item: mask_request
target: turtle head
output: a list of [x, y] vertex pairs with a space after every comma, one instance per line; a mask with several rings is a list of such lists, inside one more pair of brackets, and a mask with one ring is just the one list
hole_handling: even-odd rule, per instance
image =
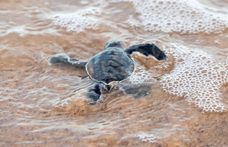
[[110, 41], [106, 42], [104, 49], [104, 50], [110, 47], [114, 47], [123, 49], [123, 47], [120, 42], [121, 41], [114, 40], [112, 41]]

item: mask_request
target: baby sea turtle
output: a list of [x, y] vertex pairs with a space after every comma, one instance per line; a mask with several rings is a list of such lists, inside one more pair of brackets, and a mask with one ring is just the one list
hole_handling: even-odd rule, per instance
[[[90, 88], [86, 96], [92, 100], [91, 104], [95, 104], [99, 98], [103, 90], [104, 89], [108, 91], [112, 90], [113, 83], [117, 81], [121, 81], [131, 76], [135, 69], [135, 65], [133, 61], [130, 56], [133, 52], [139, 52], [147, 56], [152, 55], [158, 60], [162, 60], [166, 59], [166, 54], [153, 44], [148, 43], [144, 44], [133, 45], [129, 47], [125, 50], [119, 41], [108, 41], [105, 45], [104, 50], [94, 56], [90, 59], [86, 61], [79, 60], [74, 58], [70, 58], [68, 54], [62, 53], [56, 54], [51, 56], [48, 63], [55, 64], [65, 64], [73, 66], [77, 68], [85, 68], [90, 78], [95, 82]], [[139, 85], [122, 85], [121, 89], [127, 94], [132, 94], [135, 98], [139, 98], [144, 96], [148, 94], [151, 90], [150, 86], [145, 84]]]

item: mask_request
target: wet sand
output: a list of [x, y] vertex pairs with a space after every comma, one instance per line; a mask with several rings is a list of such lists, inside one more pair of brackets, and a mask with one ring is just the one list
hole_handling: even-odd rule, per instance
[[[213, 56], [216, 63], [227, 60], [228, 52], [228, 32], [227, 27], [219, 33], [210, 33], [200, 32], [196, 34], [192, 33], [153, 31], [148, 31], [141, 27], [133, 27], [128, 24], [128, 19], [140, 21], [140, 13], [136, 12], [134, 7], [130, 2], [111, 3], [107, 5], [101, 5], [94, 1], [83, 1], [77, 2], [69, 0], [62, 2], [54, 0], [45, 1], [41, 0], [37, 1], [25, 0], [21, 1], [1, 1], [0, 16], [0, 96], [0, 146], [92, 146], [139, 146], [143, 147], [158, 146], [166, 146], [170, 147], [179, 146], [228, 146], [228, 115], [227, 111], [219, 112], [207, 112], [193, 103], [189, 103], [185, 96], [177, 96], [164, 91], [160, 83], [164, 76], [171, 74], [180, 60], [176, 60], [170, 53], [167, 60], [159, 63], [145, 57], [133, 55], [138, 67], [144, 66], [146, 71], [152, 78], [146, 81], [152, 86], [152, 93], [140, 99], [135, 99], [129, 95], [124, 95], [118, 90], [102, 94], [102, 99], [94, 106], [89, 105], [85, 94], [93, 82], [89, 79], [84, 70], [67, 67], [48, 65], [48, 60], [51, 55], [64, 52], [78, 59], [87, 59], [102, 51], [106, 42], [110, 40], [121, 40], [125, 48], [131, 45], [145, 42], [154, 43], [164, 51], [167, 44], [172, 43], [181, 44], [191, 49], [197, 48]], [[68, 19], [77, 18], [82, 24], [76, 24], [76, 30], [82, 29], [82, 31], [67, 31], [67, 28], [54, 23], [52, 16], [59, 14], [69, 14]], [[218, 91], [220, 95], [220, 101], [227, 109], [228, 101], [228, 85], [224, 83]], [[72, 16], [73, 13], [92, 7], [99, 8], [103, 6], [100, 12]], [[207, 7], [226, 8], [228, 2], [211, 0]], [[94, 22], [91, 29], [81, 17]], [[67, 25], [73, 25], [68, 20]], [[85, 28], [81, 27], [84, 23]]]

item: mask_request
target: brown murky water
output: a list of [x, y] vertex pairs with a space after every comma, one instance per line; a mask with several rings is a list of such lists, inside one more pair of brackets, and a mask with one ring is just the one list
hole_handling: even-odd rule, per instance
[[[228, 20], [223, 18], [228, 15], [228, 3], [224, 0], [197, 1], [197, 6], [203, 8], [206, 12], [196, 11], [199, 9], [188, 10], [192, 15], [186, 14], [189, 19], [184, 18], [179, 27], [184, 30], [174, 27], [171, 21], [164, 25], [166, 29], [160, 26], [160, 30], [155, 25], [151, 27], [153, 20], [139, 24], [146, 15], [147, 10], [157, 14], [156, 9], [147, 9], [143, 7], [149, 1], [143, 1], [137, 5], [133, 2], [101, 1], [79, 1], [67, 0], [63, 1], [53, 0], [0, 0], [0, 111], [0, 146], [121, 146], [172, 146], [228, 146], [228, 115], [227, 111], [228, 99], [228, 88], [226, 74], [221, 73], [220, 84], [216, 90], [210, 89], [205, 93], [210, 95], [210, 90], [219, 95], [219, 100], [215, 101], [213, 95], [209, 98], [216, 103], [220, 102], [224, 109], [215, 107], [223, 112], [208, 111], [204, 105], [200, 107], [198, 102], [189, 103], [189, 99], [194, 100], [201, 99], [198, 92], [187, 91], [190, 95], [177, 94], [165, 86], [161, 86], [167, 75], [175, 74], [180, 62], [187, 63], [188, 52], [181, 58], [177, 57], [166, 49], [170, 43], [180, 44], [189, 49], [196, 49], [197, 55], [203, 53], [212, 56], [214, 64], [221, 62], [218, 66], [227, 65], [226, 61], [228, 56]], [[121, 94], [118, 90], [103, 94], [102, 99], [97, 105], [93, 106], [88, 105], [85, 93], [92, 83], [84, 70], [66, 67], [48, 65], [48, 60], [51, 55], [62, 52], [68, 53], [72, 57], [80, 59], [87, 59], [103, 50], [106, 41], [120, 39], [125, 47], [144, 42], [154, 43], [167, 52], [169, 59], [160, 63], [153, 63], [150, 58], [134, 56], [138, 66], [145, 66], [147, 73], [152, 78], [148, 82], [152, 87], [152, 92], [144, 98], [135, 99], [128, 95]], [[207, 32], [201, 28], [195, 29], [196, 33], [190, 24], [195, 15], [202, 15], [198, 17], [204, 21], [204, 17], [216, 16], [217, 19], [208, 26], [213, 31]], [[171, 1], [162, 0], [158, 1], [160, 12], [158, 12], [159, 20], [163, 18], [162, 11], [167, 9], [172, 10], [171, 4], [182, 6], [181, 1]], [[195, 87], [201, 91], [207, 86], [208, 82], [203, 86], [186, 84], [181, 87]], [[175, 85], [175, 81], [171, 88], [182, 89]], [[167, 11], [166, 13], [171, 15], [177, 12]], [[183, 24], [184, 21], [190, 21], [189, 25]], [[217, 80], [216, 77], [210, 76], [211, 80]], [[207, 58], [202, 57], [202, 64]], [[206, 96], [202, 103], [208, 101]], [[179, 14], [185, 14], [181, 9]], [[199, 27], [205, 27], [203, 22]], [[194, 77], [200, 74], [192, 75], [188, 74]], [[189, 4], [188, 8], [194, 7]], [[221, 24], [218, 29], [217, 23]], [[214, 108], [211, 104], [209, 108]]]

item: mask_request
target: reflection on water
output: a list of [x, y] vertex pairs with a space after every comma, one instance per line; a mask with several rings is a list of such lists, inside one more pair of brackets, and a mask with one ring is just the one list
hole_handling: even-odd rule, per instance
[[[226, 109], [228, 104], [227, 91], [227, 61], [228, 51], [227, 10], [228, 2], [219, 0], [201, 1], [176, 1], [170, 0], [146, 1], [142, 2], [127, 0], [120, 1], [116, 0], [104, 1], [76, 1], [68, 0], [63, 2], [55, 0], [19, 1], [11, 1], [1, 0], [0, 5], [0, 82], [0, 146], [132, 146], [228, 146], [227, 137], [228, 132], [226, 128], [228, 118]], [[140, 81], [148, 82], [152, 88], [152, 93], [140, 99], [135, 99], [130, 95], [125, 95], [117, 90], [102, 94], [102, 98], [96, 106], [89, 105], [85, 94], [93, 83], [88, 77], [84, 70], [61, 66], [48, 66], [48, 60], [51, 55], [58, 53], [66, 53], [73, 57], [80, 59], [88, 59], [103, 50], [105, 43], [110, 40], [121, 40], [125, 48], [131, 45], [145, 42], [154, 43], [168, 54], [168, 60], [161, 62], [156, 62], [151, 58], [146, 58], [137, 53], [133, 55], [137, 68], [136, 73], [126, 82], [136, 84]], [[208, 108], [215, 108], [215, 105], [222, 105], [221, 109], [214, 109], [211, 113]], [[172, 11], [174, 5], [180, 7], [177, 11]], [[186, 9], [182, 11], [181, 6], [184, 5]], [[199, 30], [194, 25], [201, 25]], [[167, 14], [173, 17], [169, 20]], [[153, 6], [154, 2], [159, 7]], [[224, 112], [214, 112], [220, 110]]]

